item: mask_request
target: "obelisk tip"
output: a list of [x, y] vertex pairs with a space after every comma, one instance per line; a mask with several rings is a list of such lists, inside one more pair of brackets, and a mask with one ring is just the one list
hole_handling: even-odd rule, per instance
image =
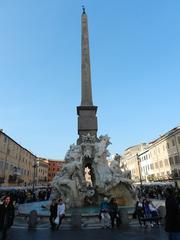
[[83, 4], [82, 6], [83, 14], [86, 14], [85, 10], [85, 6]]

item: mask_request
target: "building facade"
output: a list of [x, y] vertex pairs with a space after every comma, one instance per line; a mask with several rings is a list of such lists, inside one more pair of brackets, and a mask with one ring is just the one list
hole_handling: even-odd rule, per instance
[[37, 160], [37, 167], [35, 176], [36, 178], [35, 183], [36, 181], [36, 185], [47, 185], [48, 183], [48, 159], [44, 158], [42, 158], [38, 157]]
[[57, 173], [57, 172], [61, 171], [62, 167], [63, 167], [64, 161], [58, 160], [54, 160], [48, 159], [48, 182], [51, 182]]
[[43, 185], [47, 185], [62, 168], [64, 161], [47, 159], [45, 158], [37, 157], [10, 137], [1, 130], [0, 131], [0, 186], [22, 186]]
[[33, 181], [34, 168], [33, 167], [37, 160], [36, 156], [16, 142], [16, 141], [11, 138], [1, 130], [0, 133], [0, 185], [2, 186], [27, 185], [31, 185]]
[[148, 148], [148, 144], [144, 143], [140, 144], [130, 147], [124, 151], [123, 155], [121, 156], [121, 160], [123, 164], [127, 170], [130, 170], [131, 174], [131, 176], [132, 180], [136, 181], [140, 181], [139, 180], [140, 171], [139, 166], [140, 168], [137, 155], [138, 154], [143, 152]]
[[[130, 158], [126, 149], [123, 155], [123, 159], [126, 164], [128, 169], [131, 170], [132, 175], [132, 179], [138, 182], [140, 178], [140, 174], [142, 175], [142, 180], [146, 181], [159, 180], [166, 180], [171, 179], [180, 178], [180, 127], [175, 127], [166, 133], [162, 135], [158, 138], [148, 144], [147, 145], [146, 149], [139, 151], [135, 152], [131, 151], [131, 156]], [[140, 168], [140, 172], [139, 172], [137, 167], [139, 163]], [[131, 148], [128, 149], [131, 150]]]

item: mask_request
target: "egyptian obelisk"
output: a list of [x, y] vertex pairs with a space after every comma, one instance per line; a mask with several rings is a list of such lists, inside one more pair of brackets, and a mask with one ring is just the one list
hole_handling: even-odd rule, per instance
[[87, 136], [88, 133], [92, 136], [96, 136], [94, 137], [97, 138], [97, 130], [98, 130], [96, 113], [97, 111], [97, 106], [93, 106], [92, 94], [91, 77], [90, 58], [89, 43], [88, 26], [87, 15], [85, 11], [85, 10], [84, 6], [81, 19], [82, 29], [81, 35], [82, 33], [81, 46], [81, 105], [77, 107], [78, 121], [78, 130], [79, 138], [77, 142], [79, 145], [82, 141], [82, 136]]

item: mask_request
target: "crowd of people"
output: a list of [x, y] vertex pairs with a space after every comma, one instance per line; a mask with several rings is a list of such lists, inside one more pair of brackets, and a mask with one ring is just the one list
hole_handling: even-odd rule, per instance
[[34, 192], [33, 190], [28, 188], [22, 189], [6, 189], [0, 190], [0, 199], [3, 199], [6, 195], [10, 196], [13, 202], [16, 203], [20, 204], [32, 202], [38, 201], [42, 201], [49, 200], [51, 192], [51, 187], [47, 186], [49, 187], [40, 188], [36, 188]]
[[[175, 187], [171, 186], [166, 186], [163, 188], [155, 188], [158, 189], [157, 194], [158, 192], [162, 198], [162, 195], [164, 200], [165, 198], [165, 210], [166, 214], [165, 219], [165, 230], [168, 234], [168, 239], [171, 240], [180, 240], [180, 190], [176, 185]], [[135, 210], [134, 217], [137, 217], [140, 225], [146, 227], [147, 227], [150, 223], [151, 227], [158, 226], [160, 218], [158, 209], [156, 208], [152, 202], [147, 196], [151, 197], [151, 193], [154, 192], [154, 187], [150, 187], [150, 188], [143, 189], [146, 191], [141, 191], [141, 195], [142, 194], [136, 204]], [[161, 191], [158, 190], [161, 189]], [[159, 199], [158, 196], [157, 199]]]
[[141, 197], [136, 203], [135, 210], [133, 217], [136, 218], [137, 216], [140, 226], [148, 227], [148, 223], [152, 226], [150, 227], [158, 226], [159, 224], [159, 215], [158, 210], [150, 199]]
[[[39, 191], [36, 191], [36, 196], [37, 197], [33, 198], [33, 193], [28, 190], [19, 190], [8, 193], [0, 192], [1, 201], [0, 206], [0, 230], [2, 233], [2, 240], [8, 239], [7, 238], [10, 228], [13, 224], [15, 213], [15, 203], [22, 203], [30, 201], [37, 200], [48, 200], [50, 196], [50, 189], [39, 189]], [[180, 192], [178, 187], [169, 186], [160, 190], [163, 190], [163, 199], [165, 199], [166, 216], [165, 219], [165, 230], [168, 232], [169, 240], [180, 240]], [[158, 210], [150, 198], [153, 191], [160, 188], [149, 187], [151, 188], [144, 188], [144, 191], [140, 191], [145, 195], [141, 195], [138, 200], [135, 207], [134, 218], [138, 219], [140, 226], [148, 227], [148, 225], [152, 227], [159, 225], [160, 217]], [[119, 227], [122, 221], [120, 212], [115, 198], [111, 198], [109, 202], [106, 196], [100, 204], [99, 218], [103, 228], [110, 228]], [[50, 214], [49, 220], [50, 224], [52, 230], [58, 230], [65, 216], [65, 210], [66, 208], [62, 198], [52, 200], [49, 208]], [[31, 197], [27, 197], [30, 193]], [[160, 194], [160, 191], [156, 191]]]
[[[8, 195], [7, 195], [5, 196], [4, 196], [1, 203], [0, 204], [0, 231], [2, 232], [0, 240], [4, 240], [8, 239], [9, 231], [11, 227], [13, 224], [15, 216], [15, 204], [13, 201], [12, 197]], [[52, 200], [49, 211], [50, 211], [50, 215], [49, 219], [52, 231], [53, 230], [58, 230], [65, 216], [65, 205], [62, 198], [60, 198], [56, 200]], [[35, 212], [35, 215], [30, 216], [28, 221], [29, 227], [35, 226], [35, 221], [37, 224], [37, 220], [33, 219], [34, 223], [32, 225], [32, 219], [30, 219], [30, 218], [34, 217], [37, 218], [37, 216], [36, 211], [32, 210]]]
[[166, 190], [167, 188], [171, 188], [175, 190], [176, 194], [176, 195], [180, 195], [180, 190], [177, 185], [178, 184], [151, 184], [147, 185], [145, 184], [140, 185], [142, 186], [137, 186], [135, 187], [137, 195], [138, 196], [140, 197], [143, 196], [147, 198], [152, 199], [165, 200], [166, 196]]

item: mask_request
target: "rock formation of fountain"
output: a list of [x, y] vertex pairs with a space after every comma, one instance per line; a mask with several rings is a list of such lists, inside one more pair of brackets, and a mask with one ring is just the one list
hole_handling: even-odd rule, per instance
[[[107, 135], [98, 137], [98, 139], [88, 133], [86, 136], [82, 136], [82, 144], [72, 144], [66, 154], [65, 159], [65, 163], [62, 169], [54, 178], [52, 184], [53, 190], [52, 194], [52, 198], [63, 197], [68, 207], [82, 207], [87, 205], [91, 205], [95, 206], [99, 204], [103, 197], [109, 197], [107, 198], [115, 197], [120, 205], [130, 205], [134, 204], [135, 198], [135, 194], [133, 189], [131, 180], [127, 176], [129, 172], [123, 172], [120, 167], [120, 159], [116, 156], [111, 162], [109, 166], [108, 163], [109, 152], [107, 148], [110, 143], [110, 139]], [[85, 177], [85, 169], [87, 166], [90, 170], [90, 173], [92, 182], [92, 186], [88, 186]]]

